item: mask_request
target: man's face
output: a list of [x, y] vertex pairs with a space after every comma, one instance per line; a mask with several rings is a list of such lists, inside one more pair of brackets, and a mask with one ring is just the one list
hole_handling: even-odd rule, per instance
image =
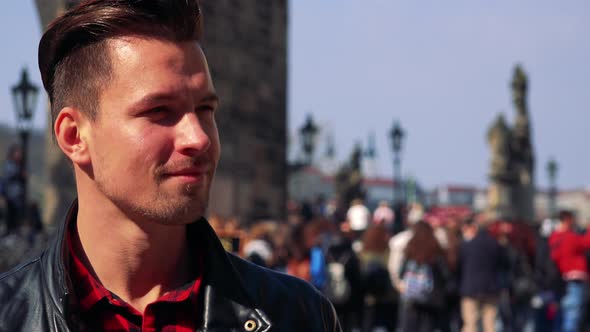
[[574, 225], [574, 221], [573, 217], [568, 215], [569, 216], [564, 216], [562, 219], [562, 223], [566, 229], [572, 229]]
[[111, 201], [130, 218], [151, 221], [163, 224], [184, 224], [192, 222], [205, 213], [208, 203], [210, 187], [220, 155], [220, 147], [217, 128], [214, 116], [218, 103], [204, 54], [197, 42], [185, 42], [179, 43], [150, 38], [134, 37], [122, 37], [106, 42], [109, 48], [113, 75], [108, 85], [103, 88], [99, 103], [98, 115], [90, 126], [90, 139], [88, 143], [91, 160], [91, 172], [97, 192]]

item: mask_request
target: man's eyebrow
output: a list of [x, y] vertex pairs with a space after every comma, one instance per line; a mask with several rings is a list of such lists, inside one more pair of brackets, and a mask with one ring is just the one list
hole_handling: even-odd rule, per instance
[[[178, 94], [173, 91], [164, 91], [162, 92], [157, 92], [148, 94], [142, 97], [137, 101], [133, 103], [133, 108], [139, 108], [147, 106], [176, 100], [178, 98]], [[219, 103], [219, 98], [216, 93], [210, 92], [205, 95], [199, 102], [204, 103]]]
[[141, 97], [138, 101], [134, 102], [132, 108], [140, 108], [144, 106], [152, 105], [160, 103], [167, 102], [171, 101], [177, 98], [177, 94], [173, 92], [159, 92], [151, 93]]
[[200, 102], [207, 103], [207, 102], [220, 104], [219, 103], [219, 98], [217, 94], [213, 93], [208, 93], [202, 98], [201, 98]]

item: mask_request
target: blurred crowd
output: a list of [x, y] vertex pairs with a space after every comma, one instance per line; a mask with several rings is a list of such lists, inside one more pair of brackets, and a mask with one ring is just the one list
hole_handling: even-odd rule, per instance
[[26, 258], [39, 253], [45, 246], [47, 236], [43, 231], [43, 225], [38, 204], [34, 201], [26, 200], [26, 185], [27, 175], [23, 170], [22, 164], [23, 160], [23, 151], [19, 145], [15, 144], [9, 147], [0, 178], [0, 224], [0, 272], [4, 271]]
[[587, 288], [590, 235], [576, 226], [574, 213], [561, 211], [558, 217], [537, 223], [489, 219], [484, 213], [475, 213], [464, 207], [431, 207], [427, 209], [418, 204], [393, 209], [383, 201], [372, 211], [360, 200], [353, 200], [348, 209], [338, 209], [333, 201], [319, 199], [314, 203], [289, 202], [289, 215], [286, 221], [259, 221], [247, 227], [234, 218], [224, 219], [212, 215], [210, 221], [227, 249], [255, 263], [308, 281], [332, 301], [345, 331], [582, 331], [590, 325]]
[[[336, 201], [319, 198], [314, 203], [289, 201], [287, 220], [266, 220], [244, 223], [237, 218], [223, 218], [213, 215], [208, 218], [226, 249], [256, 264], [286, 273], [311, 283], [333, 303], [345, 331], [564, 331], [590, 331], [590, 313], [588, 285], [588, 265], [590, 249], [590, 232], [578, 228], [573, 212], [561, 211], [556, 218], [537, 222], [490, 219], [483, 213], [475, 213], [466, 207], [424, 207], [419, 204], [399, 205], [393, 210], [386, 201], [371, 210], [358, 198], [343, 208]], [[34, 203], [24, 204], [26, 176], [22, 171], [22, 151], [17, 145], [9, 149], [0, 182], [0, 272], [39, 252], [46, 245], [47, 235], [43, 229], [38, 206]]]

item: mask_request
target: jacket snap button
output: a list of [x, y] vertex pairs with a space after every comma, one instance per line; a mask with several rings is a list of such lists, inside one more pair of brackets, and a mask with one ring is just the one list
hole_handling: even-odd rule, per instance
[[256, 329], [257, 325], [256, 321], [251, 319], [247, 321], [246, 321], [244, 325], [245, 330], [249, 332], [254, 331]]

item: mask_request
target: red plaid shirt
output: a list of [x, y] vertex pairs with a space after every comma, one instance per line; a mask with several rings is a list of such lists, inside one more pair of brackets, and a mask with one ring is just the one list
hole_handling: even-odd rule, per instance
[[69, 230], [68, 244], [71, 255], [71, 268], [70, 275], [73, 285], [82, 324], [92, 330], [119, 332], [126, 331], [143, 331], [182, 332], [195, 331], [197, 322], [197, 297], [201, 282], [202, 256], [197, 261], [201, 262], [198, 271], [195, 271], [195, 280], [178, 289], [168, 292], [146, 307], [145, 311], [141, 313], [104, 287], [89, 271], [79, 257], [73, 245], [72, 238], [75, 234], [75, 230]]

